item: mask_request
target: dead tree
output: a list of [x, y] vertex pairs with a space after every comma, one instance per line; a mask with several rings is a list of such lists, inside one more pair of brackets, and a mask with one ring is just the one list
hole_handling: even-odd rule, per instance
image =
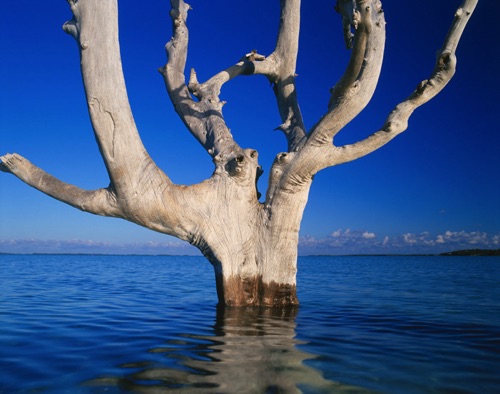
[[[109, 187], [90, 191], [60, 181], [17, 154], [7, 154], [1, 157], [1, 168], [46, 194], [81, 210], [99, 215], [122, 218], [150, 229], [180, 238], [197, 247], [214, 267], [219, 301], [226, 305], [280, 306], [297, 304], [296, 289], [297, 251], [300, 224], [314, 175], [323, 169], [360, 158], [376, 150], [405, 130], [412, 112], [438, 94], [450, 80], [455, 72], [457, 44], [478, 0], [465, 0], [456, 13], [450, 30], [440, 51], [432, 76], [421, 82], [408, 98], [396, 106], [380, 129], [361, 141], [341, 146], [335, 145], [334, 138], [370, 101], [378, 81], [383, 59], [385, 39], [385, 21], [381, 2], [377, 0], [337, 0], [336, 10], [341, 14], [345, 42], [352, 52], [344, 74], [333, 88], [326, 112], [310, 130], [306, 130], [297, 100], [295, 80], [300, 18], [300, 0], [282, 0], [279, 30], [275, 50], [267, 57], [252, 50], [235, 64], [201, 83], [193, 70], [186, 83], [185, 72], [188, 42], [187, 14], [190, 7], [182, 0], [171, 0], [172, 37], [166, 46], [168, 62], [161, 70], [173, 106], [187, 128], [211, 157], [215, 167], [212, 176], [201, 183], [188, 186], [174, 184], [149, 156], [141, 141], [128, 101], [119, 50], [117, 0], [68, 0], [74, 17], [63, 27], [77, 42], [81, 58], [81, 70], [93, 130], [110, 179]], [[256, 183], [262, 172], [255, 149], [242, 149], [234, 139], [222, 115], [223, 103], [218, 96], [223, 85], [240, 75], [264, 75], [273, 86], [282, 123], [279, 128], [288, 142], [288, 152], [278, 153], [271, 168], [265, 200], [260, 203]]]

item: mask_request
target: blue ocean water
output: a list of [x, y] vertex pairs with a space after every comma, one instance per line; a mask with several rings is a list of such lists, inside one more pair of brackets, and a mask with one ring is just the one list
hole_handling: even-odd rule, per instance
[[138, 256], [2, 255], [0, 261], [0, 393], [162, 393], [166, 392], [225, 393], [500, 393], [500, 257], [444, 257], [404, 256], [300, 257], [299, 262], [298, 293], [301, 304], [299, 308], [281, 310], [233, 308], [218, 309], [212, 268], [202, 257]]

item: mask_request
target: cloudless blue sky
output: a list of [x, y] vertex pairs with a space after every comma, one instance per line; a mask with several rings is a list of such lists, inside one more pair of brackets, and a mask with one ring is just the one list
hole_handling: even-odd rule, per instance
[[[320, 172], [315, 178], [301, 228], [301, 253], [385, 253], [438, 252], [462, 248], [500, 248], [500, 132], [498, 124], [500, 81], [498, 74], [500, 59], [496, 16], [500, 13], [500, 1], [480, 0], [458, 49], [458, 69], [454, 78], [441, 94], [414, 113], [408, 130], [380, 150], [360, 160]], [[62, 1], [29, 2], [3, 1], [0, 5], [0, 154], [16, 152], [62, 180], [90, 190], [108, 185], [108, 178], [91, 130], [80, 74], [78, 50], [73, 39], [62, 31], [61, 25], [72, 16], [67, 3]], [[188, 184], [198, 182], [210, 176], [214, 168], [208, 155], [184, 128], [173, 109], [157, 68], [166, 63], [164, 46], [171, 36], [170, 6], [167, 0], [120, 1], [120, 29], [122, 60], [131, 104], [143, 142], [156, 163], [177, 183]], [[193, 253], [191, 248], [172, 238], [118, 219], [104, 218], [81, 212], [32, 189], [10, 174], [0, 173], [0, 251], [29, 252], [76, 252]], [[440, 48], [460, 0], [422, 0], [415, 2], [388, 0], [383, 2], [387, 23], [386, 55], [379, 84], [371, 103], [364, 112], [337, 137], [336, 144], [354, 142], [378, 129], [391, 109], [432, 73], [436, 51]], [[210, 1], [192, 0], [188, 21], [190, 40], [187, 71], [194, 66], [201, 82], [229, 66], [253, 48], [268, 56], [274, 47], [279, 19], [279, 0]], [[340, 18], [333, 10], [334, 1], [303, 1], [297, 78], [299, 101], [308, 128], [326, 111], [330, 88], [342, 74], [350, 53], [344, 48]], [[259, 186], [263, 193], [273, 156], [287, 148], [283, 135], [273, 130], [280, 122], [272, 91], [264, 76], [240, 77], [223, 86], [221, 98], [227, 102], [223, 114], [239, 145], [257, 149], [265, 171]]]

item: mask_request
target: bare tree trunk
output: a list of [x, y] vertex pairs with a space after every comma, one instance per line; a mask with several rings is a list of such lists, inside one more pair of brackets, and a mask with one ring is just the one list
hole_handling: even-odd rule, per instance
[[[183, 0], [170, 0], [173, 36], [166, 46], [168, 61], [160, 70], [174, 108], [190, 132], [212, 158], [215, 168], [213, 175], [204, 182], [192, 186], [175, 185], [150, 158], [141, 141], [130, 109], [121, 64], [118, 36], [118, 0], [68, 0], [74, 18], [63, 27], [77, 42], [81, 58], [81, 68], [89, 112], [97, 142], [110, 178], [110, 186], [94, 191], [86, 191], [56, 179], [17, 154], [1, 156], [0, 169], [13, 174], [29, 185], [76, 208], [99, 215], [119, 217], [156, 231], [175, 236], [196, 246], [214, 266], [219, 302], [225, 305], [281, 306], [297, 304], [296, 286], [297, 252], [299, 230], [313, 176], [322, 169], [362, 157], [379, 148], [406, 129], [409, 118], [414, 110], [434, 97], [449, 82], [455, 71], [455, 49], [478, 0], [465, 0], [457, 13], [431, 76], [420, 84], [410, 97], [395, 108], [380, 131], [355, 144], [340, 146], [334, 144], [334, 136], [361, 111], [371, 99], [379, 78], [385, 46], [385, 22], [381, 2], [377, 0], [338, 0], [336, 9], [342, 16], [345, 40], [352, 53], [345, 73], [332, 89], [326, 113], [308, 132], [305, 128], [299, 106], [295, 84], [300, 20], [300, 0], [281, 0], [280, 24], [275, 50], [267, 57], [252, 51], [243, 56], [237, 63], [201, 83], [192, 69], [188, 84], [184, 79], [188, 41], [187, 15], [190, 8]], [[278, 128], [287, 139], [288, 151], [277, 155], [270, 172], [265, 201], [260, 203], [256, 183], [262, 172], [256, 151], [239, 147], [224, 120], [219, 94], [223, 85], [239, 75], [265, 75], [272, 84], [282, 122]]]

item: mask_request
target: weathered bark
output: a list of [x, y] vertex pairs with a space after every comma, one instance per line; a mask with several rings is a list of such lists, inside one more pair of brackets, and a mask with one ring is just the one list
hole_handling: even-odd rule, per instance
[[[158, 71], [163, 75], [170, 100], [186, 127], [212, 158], [215, 167], [213, 175], [204, 182], [190, 186], [176, 185], [153, 162], [141, 142], [129, 105], [121, 64], [118, 36], [117, 0], [68, 0], [74, 18], [63, 27], [77, 42], [81, 58], [81, 69], [93, 130], [110, 178], [109, 187], [93, 191], [86, 191], [56, 179], [17, 154], [2, 156], [0, 169], [13, 174], [29, 185], [76, 208], [99, 215], [119, 217], [156, 231], [175, 236], [196, 246], [214, 266], [219, 300], [224, 305], [280, 306], [297, 304], [296, 283], [298, 235], [313, 176], [322, 169], [361, 157], [377, 149], [406, 129], [408, 119], [413, 111], [436, 95], [452, 77], [455, 70], [455, 50], [466, 23], [474, 10], [478, 0], [465, 0], [455, 16], [454, 23], [439, 55], [436, 67], [431, 77], [420, 84], [408, 99], [395, 108], [380, 131], [357, 143], [338, 147], [333, 144], [334, 136], [361, 111], [371, 99], [379, 78], [385, 45], [385, 22], [381, 2], [377, 0], [338, 0], [336, 9], [341, 14], [345, 41], [353, 53], [344, 74], [332, 90], [327, 112], [308, 132], [305, 128], [298, 102], [295, 82], [300, 20], [300, 0], [281, 0], [280, 24], [275, 49], [268, 57], [253, 51], [247, 53], [234, 65], [201, 83], [193, 69], [187, 84], [185, 69], [189, 36], [187, 17], [190, 7], [182, 0], [171, 0], [172, 38], [166, 45], [168, 63]], [[256, 150], [242, 148], [236, 143], [222, 114], [223, 102], [219, 97], [222, 86], [239, 75], [265, 75], [272, 84], [282, 124], [278, 127], [287, 139], [288, 151], [277, 155], [270, 172], [265, 201], [260, 203], [256, 183], [262, 172]]]

